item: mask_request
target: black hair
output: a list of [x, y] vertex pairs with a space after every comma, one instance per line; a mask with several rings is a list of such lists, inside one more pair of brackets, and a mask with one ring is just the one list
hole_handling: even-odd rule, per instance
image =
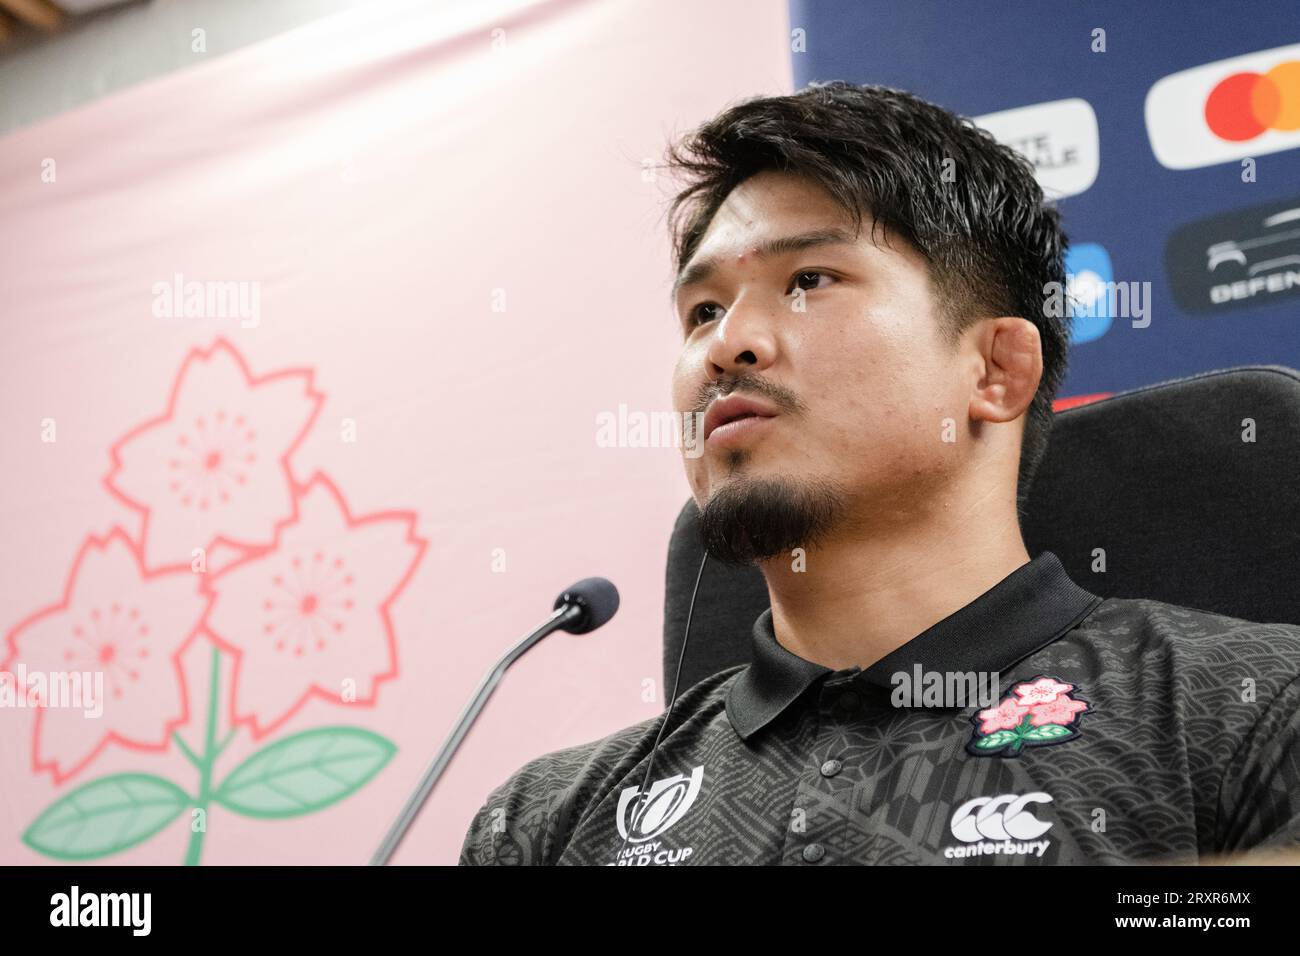
[[1052, 402], [1066, 371], [1069, 311], [1045, 305], [1054, 290], [1058, 305], [1065, 290], [1064, 254], [1068, 244], [1056, 209], [1046, 204], [1029, 161], [965, 119], [909, 93], [885, 87], [835, 81], [811, 86], [791, 95], [749, 98], [732, 106], [668, 147], [666, 168], [687, 180], [668, 208], [677, 272], [691, 260], [717, 210], [735, 187], [757, 173], [772, 170], [798, 174], [819, 185], [852, 216], [856, 230], [870, 216], [873, 240], [877, 225], [905, 240], [925, 257], [942, 309], [945, 339], [953, 344], [965, 329], [981, 318], [1015, 314], [1034, 323], [1041, 337], [1043, 373], [1025, 421], [1017, 490], [1020, 513], [1047, 444], [1052, 422]]

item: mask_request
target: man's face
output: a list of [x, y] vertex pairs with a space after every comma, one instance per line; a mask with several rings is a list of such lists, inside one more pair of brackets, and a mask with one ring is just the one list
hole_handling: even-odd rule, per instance
[[[684, 457], [688, 481], [707, 522], [711, 501], [722, 518], [721, 531], [737, 531], [736, 524], [765, 525], [760, 540], [740, 549], [740, 559], [771, 557], [850, 522], [902, 522], [955, 469], [967, 419], [970, 384], [958, 351], [943, 341], [925, 259], [898, 238], [872, 243], [869, 219], [855, 238], [850, 217], [817, 186], [792, 174], [767, 172], [741, 183], [722, 204], [684, 274], [673, 303], [685, 338], [673, 379], [674, 408], [685, 415], [706, 411], [704, 454]], [[765, 243], [835, 230], [848, 239], [763, 254]], [[945, 419], [952, 419], [956, 442], [943, 442]], [[701, 277], [694, 267], [706, 262], [713, 266]]]

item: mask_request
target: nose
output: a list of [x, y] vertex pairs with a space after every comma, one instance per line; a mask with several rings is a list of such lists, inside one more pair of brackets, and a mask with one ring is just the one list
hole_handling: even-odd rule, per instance
[[760, 308], [738, 301], [715, 327], [707, 352], [707, 370], [711, 380], [748, 373], [760, 373], [770, 367], [775, 360], [777, 349], [769, 318]]

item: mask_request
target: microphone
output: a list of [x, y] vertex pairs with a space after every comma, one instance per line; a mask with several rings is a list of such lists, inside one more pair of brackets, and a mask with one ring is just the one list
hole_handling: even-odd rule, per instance
[[602, 626], [610, 620], [619, 608], [619, 594], [612, 582], [600, 577], [582, 579], [560, 594], [553, 605], [556, 610], [565, 605], [577, 606], [583, 613], [559, 627], [573, 634], [587, 633]]
[[587, 634], [607, 623], [619, 608], [619, 593], [608, 579], [593, 577], [579, 581], [562, 592], [556, 599], [553, 612], [542, 625], [524, 637], [505, 653], [480, 682], [469, 702], [456, 720], [451, 732], [422, 777], [418, 785], [389, 829], [383, 841], [370, 860], [372, 866], [386, 865], [407, 833], [452, 757], [507, 669], [540, 640], [557, 629], [576, 634]]

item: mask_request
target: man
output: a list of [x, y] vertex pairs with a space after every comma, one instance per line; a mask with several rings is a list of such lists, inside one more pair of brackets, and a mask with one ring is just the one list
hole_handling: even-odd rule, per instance
[[1059, 305], [1065, 239], [1026, 162], [969, 123], [901, 91], [833, 83], [733, 106], [669, 151], [670, 165], [691, 179], [671, 207], [678, 275], [673, 297], [684, 340], [672, 387], [678, 412], [703, 414], [704, 454], [684, 460], [709, 556], [762, 568], [772, 605], [753, 625], [753, 664], [720, 672], [684, 692], [664, 716], [530, 762], [489, 795], [464, 841], [463, 864], [1050, 864], [1199, 858], [1295, 842], [1300, 834], [1300, 627], [1255, 624], [1151, 601], [1099, 598], [1070, 580], [1051, 552], [1029, 560], [1017, 517], [1049, 435], [1052, 399], [1063, 375], [1069, 331]]

